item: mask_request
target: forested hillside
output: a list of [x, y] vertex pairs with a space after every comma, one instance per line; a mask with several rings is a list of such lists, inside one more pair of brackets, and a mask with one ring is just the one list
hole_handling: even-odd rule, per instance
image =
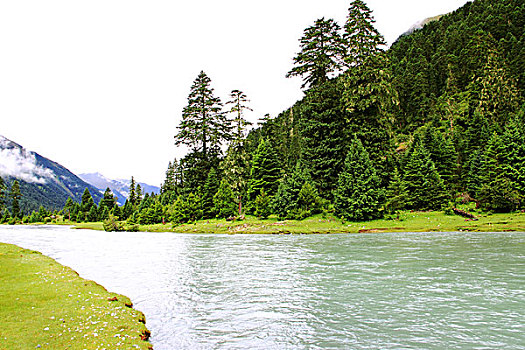
[[[482, 211], [509, 212], [525, 208], [525, 185], [524, 26], [525, 0], [477, 0], [400, 38], [387, 50], [381, 34], [375, 29], [373, 14], [362, 0], [350, 2], [346, 23], [337, 23], [331, 19], [320, 18], [304, 31], [287, 77], [303, 80], [304, 98], [277, 116], [264, 115], [253, 128], [244, 116], [250, 108], [249, 96], [234, 88], [225, 103], [214, 93], [211, 80], [205, 72], [200, 72], [190, 89], [188, 101], [175, 134], [175, 144], [187, 146], [190, 151], [184, 158], [170, 162], [160, 195], [131, 195], [124, 210], [113, 210], [123, 221], [148, 224], [169, 221], [181, 223], [199, 219], [239, 217], [246, 213], [264, 218], [273, 215], [285, 219], [301, 219], [316, 213], [332, 213], [345, 220], [365, 221], [407, 210], [448, 210], [461, 203], [474, 203]], [[74, 213], [83, 212], [79, 217], [89, 217], [87, 209], [78, 207]]]

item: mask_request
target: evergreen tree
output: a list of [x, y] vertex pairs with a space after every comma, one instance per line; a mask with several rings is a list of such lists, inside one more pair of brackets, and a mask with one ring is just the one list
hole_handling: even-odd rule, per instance
[[71, 216], [74, 206], [74, 201], [70, 198], [72, 197], [68, 197], [63, 209], [64, 219], [66, 219], [71, 221], [72, 219], [72, 214]]
[[106, 215], [102, 215], [102, 219], [107, 219], [109, 213], [113, 208], [116, 204], [116, 199], [113, 194], [110, 188], [108, 187], [105, 191], [102, 199], [99, 204], [99, 209], [102, 214], [105, 210], [106, 211]]
[[302, 88], [318, 86], [327, 81], [330, 75], [340, 70], [342, 65], [342, 58], [344, 54], [344, 50], [339, 32], [340, 28], [338, 24], [332, 19], [326, 20], [322, 18], [315, 21], [314, 25], [305, 29], [303, 36], [300, 40], [301, 51], [294, 59], [294, 63], [295, 67], [287, 73], [286, 77], [298, 76], [302, 76], [304, 80]]
[[4, 181], [2, 177], [0, 177], [0, 214], [5, 209], [6, 201], [5, 202], [6, 196], [6, 186]]
[[[310, 215], [317, 213], [321, 208], [321, 199], [317, 195], [317, 191], [312, 183], [310, 178], [302, 163], [298, 162], [292, 174], [284, 177], [279, 183], [277, 192], [273, 198], [272, 203], [274, 211], [280, 219], [302, 219]], [[314, 198], [312, 203], [312, 198]]]
[[343, 87], [339, 79], [333, 79], [318, 87], [312, 88], [307, 92], [300, 110], [301, 120], [301, 134], [303, 138], [302, 153], [302, 158], [309, 170], [313, 181], [323, 197], [331, 200], [337, 184], [338, 176], [342, 169], [348, 145], [347, 136], [348, 125], [341, 101]]
[[381, 209], [383, 204], [385, 195], [384, 191], [381, 187], [381, 181], [369, 157], [368, 153], [358, 139], [355, 137], [350, 146], [348, 154], [345, 160], [343, 172], [339, 175], [338, 186], [335, 195], [335, 201], [334, 205], [336, 214], [343, 219], [355, 221], [366, 221], [382, 217], [382, 213]]
[[396, 213], [396, 212], [405, 208], [409, 202], [410, 195], [407, 190], [406, 183], [402, 179], [398, 169], [396, 167], [392, 180], [389, 185], [386, 191], [386, 197], [385, 210], [390, 214]]
[[492, 120], [496, 125], [503, 126], [509, 116], [517, 112], [519, 105], [519, 92], [515, 82], [508, 74], [501, 57], [493, 48], [489, 53], [483, 71], [483, 75], [478, 78], [477, 85], [481, 88], [479, 96], [479, 102], [477, 108], [485, 118]]
[[508, 212], [513, 211], [521, 207], [525, 204], [525, 179], [524, 175], [525, 167], [525, 134], [522, 120], [516, 117], [510, 120], [501, 136], [494, 133], [489, 142], [487, 148], [483, 171], [482, 184], [480, 192], [481, 205], [486, 209], [498, 212]]
[[232, 90], [230, 96], [230, 100], [225, 104], [231, 106], [229, 112], [231, 114], [233, 114], [232, 122], [233, 124], [233, 136], [232, 140], [234, 144], [238, 145], [244, 142], [246, 130], [248, 126], [252, 125], [252, 123], [246, 120], [244, 116], [245, 111], [254, 111], [246, 103], [250, 102], [247, 98], [246, 94], [239, 90]]
[[81, 203], [81, 210], [84, 214], [85, 215], [90, 212], [91, 208], [94, 206], [96, 206], [92, 197], [92, 196], [89, 191], [88, 188], [86, 188], [82, 196]]
[[[360, 0], [354, 0], [351, 4], [343, 38], [348, 46], [345, 61], [348, 68], [344, 76], [344, 88], [343, 99], [351, 127], [350, 132], [359, 138], [379, 172], [388, 178], [386, 169], [387, 165], [382, 161], [391, 148], [391, 138], [392, 114], [398, 103], [398, 96], [392, 84], [389, 59], [383, 51], [384, 39], [374, 27], [374, 21], [370, 9]], [[382, 182], [387, 182], [386, 177]]]
[[238, 207], [238, 214], [242, 215], [242, 204], [246, 191], [249, 164], [245, 144], [245, 137], [246, 129], [251, 123], [244, 118], [244, 112], [253, 110], [247, 106], [248, 100], [243, 92], [238, 90], [233, 90], [227, 105], [231, 105], [230, 113], [233, 114], [234, 134], [230, 145], [227, 151], [226, 156], [221, 165], [226, 180], [230, 185], [236, 199]]
[[211, 81], [202, 70], [193, 83], [188, 99], [188, 104], [183, 110], [182, 119], [179, 125], [177, 134], [175, 137], [175, 145], [185, 145], [191, 148], [193, 151], [202, 153], [203, 157], [207, 159], [208, 153], [220, 153], [220, 147], [223, 141], [229, 139], [229, 130], [230, 126], [222, 110], [222, 104], [219, 98], [214, 96], [213, 90], [210, 86]]
[[237, 209], [237, 205], [235, 201], [235, 197], [233, 193], [229, 184], [223, 179], [220, 184], [219, 188], [213, 199], [214, 203], [216, 216], [219, 218], [227, 218], [236, 215]]
[[20, 201], [22, 197], [18, 180], [14, 180], [11, 187], [12, 211], [12, 217], [20, 219], [23, 216], [20, 209]]
[[254, 202], [254, 214], [258, 217], [264, 219], [268, 218], [271, 214], [271, 197], [268, 196], [262, 189], [259, 195], [258, 194]]
[[215, 208], [213, 199], [218, 190], [220, 182], [215, 168], [213, 168], [209, 171], [208, 176], [203, 188], [202, 199], [203, 218], [207, 219], [215, 217]]
[[272, 196], [276, 191], [278, 186], [278, 181], [281, 177], [281, 170], [277, 156], [271, 144], [263, 139], [261, 139], [256, 151], [252, 158], [250, 178], [248, 186], [248, 197], [252, 202], [263, 189], [268, 195]]
[[346, 52], [344, 56], [344, 60], [347, 67], [353, 67], [363, 65], [371, 57], [377, 56], [381, 52], [385, 43], [384, 39], [374, 26], [375, 20], [373, 17], [372, 12], [362, 0], [353, 0], [348, 11], [348, 15], [347, 20], [344, 26], [344, 31], [343, 38], [346, 48]]
[[246, 152], [244, 143], [240, 144], [232, 144], [228, 149], [225, 157], [221, 164], [221, 168], [224, 174], [224, 178], [231, 188], [235, 198], [238, 208], [238, 215], [242, 214], [243, 199], [246, 195], [247, 189], [249, 167], [248, 156]]
[[414, 142], [411, 146], [412, 149], [407, 153], [407, 157], [403, 171], [403, 179], [407, 191], [410, 195], [410, 199], [406, 208], [418, 210], [437, 210], [447, 203], [449, 197], [447, 194], [445, 185], [432, 161], [429, 153], [421, 142]]
[[129, 201], [131, 205], [135, 205], [136, 201], [137, 201], [136, 184], [136, 183], [133, 176], [131, 178], [129, 190], [128, 201]]
[[140, 206], [143, 199], [144, 194], [143, 193], [142, 188], [140, 184], [137, 184], [136, 186], [135, 203], [133, 204]]

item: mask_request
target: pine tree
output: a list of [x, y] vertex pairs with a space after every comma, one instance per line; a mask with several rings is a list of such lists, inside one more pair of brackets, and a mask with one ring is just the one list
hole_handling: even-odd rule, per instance
[[131, 178], [129, 190], [128, 201], [129, 201], [131, 205], [135, 205], [135, 204], [137, 200], [136, 185], [133, 175]]
[[113, 194], [110, 188], [108, 186], [99, 204], [99, 209], [101, 213], [105, 213], [103, 212], [106, 211], [106, 216], [102, 215], [102, 219], [106, 219], [110, 212], [116, 204], [116, 199]]
[[343, 36], [347, 49], [345, 60], [348, 69], [344, 76], [344, 88], [343, 99], [351, 128], [349, 133], [357, 135], [380, 173], [386, 174], [386, 164], [381, 163], [391, 147], [391, 129], [393, 118], [393, 112], [398, 104], [398, 98], [397, 93], [392, 84], [389, 59], [383, 50], [384, 39], [374, 27], [374, 21], [370, 9], [360, 0], [354, 0], [351, 4], [347, 21], [344, 27], [345, 32]]
[[221, 168], [223, 172], [226, 182], [230, 185], [235, 197], [238, 208], [238, 215], [242, 215], [243, 200], [246, 196], [249, 173], [249, 167], [248, 156], [246, 152], [244, 143], [240, 144], [232, 144], [228, 149], [225, 157], [221, 164]]
[[262, 189], [259, 195], [258, 194], [254, 202], [254, 214], [258, 217], [264, 219], [268, 218], [271, 214], [271, 197], [268, 196]]
[[239, 90], [232, 90], [230, 96], [230, 100], [225, 104], [231, 106], [229, 112], [231, 114], [233, 114], [232, 122], [233, 124], [233, 134], [232, 141], [234, 145], [242, 144], [245, 138], [245, 134], [248, 126], [252, 125], [252, 123], [246, 120], [244, 115], [245, 111], [254, 111], [246, 104], [250, 102], [247, 98], [246, 94]]
[[219, 188], [213, 199], [215, 208], [216, 216], [219, 218], [227, 218], [236, 215], [237, 209], [237, 205], [235, 201], [235, 197], [233, 193], [229, 184], [223, 179], [220, 184]]
[[[312, 185], [310, 176], [301, 162], [298, 162], [295, 167], [294, 171], [290, 174], [284, 177], [279, 183], [277, 191], [273, 198], [272, 203], [274, 213], [281, 219], [302, 219], [314, 213], [308, 207], [319, 210], [320, 198], [316, 197], [315, 201], [317, 204], [312, 206], [312, 203], [307, 198], [313, 197], [310, 195], [313, 191], [315, 198], [317, 189]], [[303, 191], [302, 195], [299, 194]]]
[[215, 208], [213, 199], [218, 190], [220, 184], [217, 172], [213, 167], [209, 172], [205, 183], [203, 189], [202, 198], [203, 218], [207, 219], [215, 217]]
[[96, 206], [92, 197], [92, 196], [89, 191], [88, 188], [86, 188], [82, 196], [81, 203], [81, 210], [84, 214], [85, 215], [90, 212], [91, 208], [94, 206]]
[[506, 126], [503, 134], [501, 135], [494, 133], [489, 142], [485, 153], [486, 157], [484, 164], [482, 182], [480, 193], [481, 205], [486, 209], [498, 212], [510, 212], [524, 206], [525, 202], [525, 176], [523, 175], [525, 170], [525, 134], [522, 120], [517, 117], [513, 117]]
[[381, 209], [383, 204], [385, 195], [384, 191], [381, 187], [381, 180], [377, 174], [367, 152], [360, 141], [355, 137], [350, 146], [345, 162], [343, 171], [339, 176], [338, 185], [335, 195], [335, 201], [334, 205], [336, 214], [343, 219], [355, 221], [366, 221], [382, 217], [382, 213]]
[[485, 118], [492, 120], [492, 122], [501, 127], [505, 124], [509, 116], [517, 112], [519, 105], [519, 91], [514, 80], [509, 75], [502, 59], [496, 50], [492, 49], [488, 54], [486, 63], [483, 69], [483, 75], [478, 78], [477, 85], [481, 87], [479, 98], [479, 102], [477, 108]]
[[302, 150], [302, 158], [309, 170], [313, 181], [323, 197], [331, 200], [337, 184], [338, 176], [342, 169], [348, 145], [348, 137], [347, 133], [348, 127], [345, 114], [341, 105], [342, 87], [339, 78], [327, 82], [321, 86], [308, 90], [300, 110], [301, 120], [301, 134], [303, 139]]
[[341, 69], [344, 52], [342, 41], [339, 33], [340, 27], [333, 19], [326, 20], [322, 18], [315, 21], [314, 25], [305, 29], [303, 36], [300, 40], [301, 50], [294, 59], [294, 63], [295, 67], [287, 73], [286, 77], [298, 76], [302, 76], [304, 81], [302, 88], [318, 86], [326, 82], [329, 78], [330, 74], [337, 72]]
[[22, 197], [18, 180], [14, 180], [11, 187], [12, 210], [12, 217], [20, 219], [23, 216], [20, 209], [20, 201]]
[[249, 200], [253, 201], [262, 189], [270, 196], [274, 195], [278, 186], [278, 181], [281, 177], [281, 170], [276, 153], [273, 149], [271, 144], [263, 139], [261, 139], [256, 151], [252, 158], [250, 178], [248, 186], [248, 193], [247, 193]]
[[229, 139], [229, 132], [230, 124], [221, 110], [222, 104], [219, 98], [214, 96], [213, 90], [210, 86], [211, 81], [202, 70], [193, 83], [188, 99], [188, 104], [183, 110], [182, 117], [175, 140], [176, 145], [185, 145], [191, 148], [194, 152], [198, 152], [202, 153], [203, 157], [207, 158], [209, 153], [216, 154], [220, 153], [220, 147], [223, 141]]
[[346, 48], [344, 59], [347, 67], [353, 67], [363, 65], [371, 57], [376, 56], [383, 51], [382, 48], [385, 44], [384, 38], [377, 30], [374, 26], [375, 20], [373, 17], [372, 12], [362, 0], [355, 0], [349, 5], [347, 21], [344, 26], [344, 31], [343, 38]]
[[6, 186], [4, 181], [2, 177], [0, 177], [0, 213], [2, 213], [5, 208], [6, 203], [5, 198], [6, 200]]
[[403, 181], [410, 198], [407, 204], [407, 209], [424, 210], [437, 210], [447, 203], [449, 197], [447, 194], [445, 185], [432, 161], [429, 153], [421, 142], [415, 142], [411, 145], [411, 149], [407, 154], [407, 158], [403, 170]]
[[392, 214], [396, 212], [405, 208], [409, 202], [410, 195], [407, 190], [406, 183], [402, 179], [398, 169], [399, 168], [395, 168], [395, 171], [391, 181], [386, 191], [386, 198], [385, 209], [387, 213]]

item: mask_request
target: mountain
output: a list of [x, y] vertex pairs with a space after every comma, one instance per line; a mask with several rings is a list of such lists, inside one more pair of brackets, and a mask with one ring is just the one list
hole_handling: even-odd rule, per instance
[[438, 21], [444, 15], [438, 15], [436, 16], [430, 17], [425, 19], [421, 21], [419, 21], [412, 25], [405, 33], [401, 34], [401, 36], [403, 36], [411, 34], [415, 31], [423, 28], [426, 24], [436, 21]]
[[[101, 191], [105, 191], [105, 189], [109, 187], [113, 193], [117, 197], [117, 201], [119, 205], [123, 205], [128, 197], [130, 184], [130, 180], [120, 179], [109, 179], [97, 172], [95, 173], [89, 173], [79, 174], [79, 177], [86, 182], [96, 187]], [[136, 182], [141, 186], [143, 193], [153, 193], [157, 194], [161, 191], [159, 187], [140, 182]]]
[[21, 203], [21, 208], [25, 214], [38, 209], [41, 205], [48, 209], [62, 209], [66, 201], [69, 197], [80, 203], [84, 190], [88, 188], [96, 204], [102, 199], [102, 194], [98, 189], [84, 181], [63, 166], [34, 152], [29, 151], [20, 145], [0, 135], [0, 175], [9, 187], [16, 178], [19, 182], [22, 195]]

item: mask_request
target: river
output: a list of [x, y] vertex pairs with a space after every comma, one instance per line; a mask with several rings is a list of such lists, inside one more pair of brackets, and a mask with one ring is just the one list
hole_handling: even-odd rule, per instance
[[333, 235], [216, 235], [157, 233], [110, 233], [48, 226], [40, 227], [9, 226], [1, 225], [0, 241], [39, 251], [76, 270], [82, 277], [94, 280], [111, 291], [130, 296], [136, 308], [145, 313], [154, 349], [395, 349], [406, 348], [429, 349], [524, 349], [525, 342], [525, 233], [397, 233]]

